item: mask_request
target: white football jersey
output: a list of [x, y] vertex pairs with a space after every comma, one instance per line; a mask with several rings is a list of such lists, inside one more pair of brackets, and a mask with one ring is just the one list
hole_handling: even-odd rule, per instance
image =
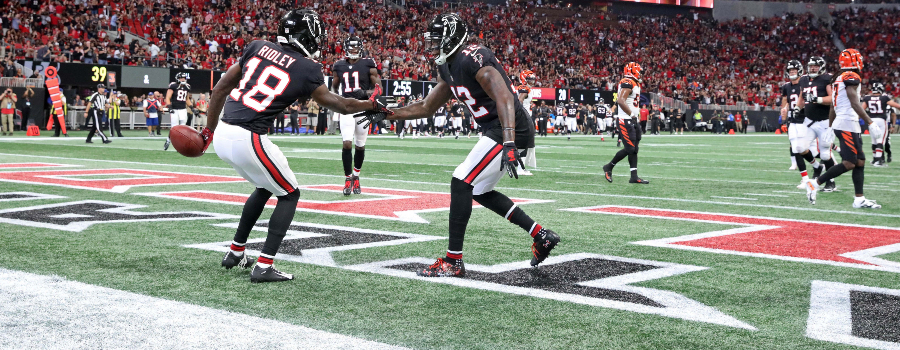
[[847, 89], [851, 88], [859, 92], [859, 87], [861, 83], [861, 77], [855, 72], [848, 71], [841, 73], [832, 85], [832, 96], [835, 113], [835, 119], [832, 125], [833, 129], [838, 130], [859, 133], [861, 132], [859, 121], [859, 117], [852, 107], [847, 94]]
[[[638, 104], [640, 100], [640, 85], [637, 81], [630, 77], [626, 77], [619, 82], [617, 90], [617, 96], [621, 98], [623, 88], [632, 90], [625, 102], [633, 111], [639, 107]], [[621, 119], [630, 119], [631, 117], [621, 108], [617, 108], [617, 117]]]

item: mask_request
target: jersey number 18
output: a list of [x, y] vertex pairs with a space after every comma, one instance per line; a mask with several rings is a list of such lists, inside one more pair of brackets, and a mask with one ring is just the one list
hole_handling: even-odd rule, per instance
[[[254, 57], [247, 62], [244, 77], [240, 82], [238, 88], [233, 89], [229, 96], [236, 101], [240, 101], [246, 106], [258, 112], [264, 111], [272, 102], [275, 98], [283, 93], [290, 81], [290, 77], [288, 73], [275, 66], [268, 66], [260, 73], [255, 85], [241, 97], [241, 92], [254, 74], [261, 61], [258, 57]], [[276, 78], [279, 82], [273, 87], [266, 84], [267, 80], [272, 77]], [[262, 100], [257, 100], [252, 97], [261, 93], [267, 97]]]

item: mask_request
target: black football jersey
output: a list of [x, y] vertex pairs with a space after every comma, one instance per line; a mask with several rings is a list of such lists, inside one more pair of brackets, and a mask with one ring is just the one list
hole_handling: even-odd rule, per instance
[[598, 105], [596, 110], [596, 114], [598, 117], [599, 118], [605, 118], [608, 114], [608, 110], [606, 106], [604, 105]]
[[168, 89], [172, 90], [173, 92], [171, 99], [171, 109], [185, 109], [187, 99], [190, 93], [190, 85], [186, 83], [174, 82], [169, 85]]
[[824, 74], [811, 79], [806, 74], [800, 78], [799, 84], [803, 90], [804, 97], [807, 102], [804, 109], [805, 117], [811, 120], [816, 121], [828, 120], [831, 106], [817, 103], [810, 103], [807, 101], [814, 101], [819, 97], [824, 97], [828, 96], [827, 87], [831, 83], [832, 75], [828, 74]]
[[355, 89], [369, 90], [373, 89], [374, 85], [370, 78], [370, 69], [377, 68], [376, 62], [371, 58], [361, 58], [351, 65], [346, 59], [336, 62], [333, 66], [333, 71], [338, 80], [335, 84], [338, 84], [337, 90], [342, 96], [346, 97]]
[[435, 116], [446, 116], [447, 114], [446, 107], [442, 106], [440, 107], [439, 107], [435, 114]]
[[574, 103], [571, 103], [567, 105], [567, 116], [570, 117], [576, 117], [578, 109], [578, 105]]
[[805, 118], [803, 109], [802, 108], [796, 116], [792, 111], [798, 107], [799, 101], [803, 98], [802, 93], [802, 89], [800, 84], [795, 84], [788, 82], [781, 86], [781, 93], [784, 98], [787, 98], [788, 106], [788, 123], [803, 123]]
[[887, 119], [890, 112], [890, 106], [886, 103], [891, 100], [888, 96], [882, 95], [877, 96], [873, 95], [868, 95], [863, 97], [861, 101], [864, 107], [867, 111], [870, 118], [874, 118]]
[[308, 99], [312, 92], [325, 82], [321, 64], [305, 57], [301, 54], [277, 44], [257, 39], [246, 46], [240, 60], [242, 77], [238, 87], [232, 90], [225, 102], [223, 121], [229, 124], [239, 126], [257, 134], [266, 134], [268, 129], [272, 125], [276, 115], [280, 114], [295, 101]]
[[[499, 143], [503, 143], [502, 130], [497, 111], [496, 102], [489, 97], [476, 78], [476, 74], [482, 67], [492, 67], [498, 70], [513, 97], [516, 122], [516, 144], [525, 144], [529, 128], [532, 124], [521, 102], [516, 97], [516, 91], [505, 70], [496, 58], [492, 51], [480, 45], [471, 44], [457, 54], [455, 59], [437, 67], [440, 76], [449, 86], [456, 99], [466, 105], [474, 118], [476, 123], [483, 128], [486, 136]], [[535, 132], [532, 127], [531, 136]]]

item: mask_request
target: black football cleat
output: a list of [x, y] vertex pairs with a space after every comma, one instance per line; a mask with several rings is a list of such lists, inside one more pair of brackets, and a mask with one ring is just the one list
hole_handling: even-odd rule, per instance
[[633, 178], [629, 180], [629, 183], [640, 184], [649, 184], [649, 182], [650, 181], [639, 178]]
[[168, 139], [167, 139], [164, 144], [164, 151], [167, 151], [171, 143], [172, 142]]
[[545, 260], [549, 255], [552, 249], [559, 243], [560, 239], [556, 233], [543, 227], [540, 232], [534, 237], [534, 242], [532, 246], [532, 252], [533, 256], [530, 265], [532, 266], [536, 266]]
[[294, 275], [281, 272], [275, 269], [273, 265], [266, 268], [263, 268], [258, 265], [254, 265], [253, 269], [251, 273], [250, 279], [252, 283], [277, 282], [292, 280]]
[[90, 140], [86, 140], [85, 143], [94, 143]]
[[825, 185], [822, 190], [824, 192], [834, 192], [836, 189], [836, 185], [833, 179], [831, 180], [829, 180]]
[[457, 259], [454, 263], [447, 262], [442, 258], [438, 258], [435, 263], [417, 272], [417, 276], [428, 277], [465, 277], [465, 269], [463, 261], [461, 259]]
[[352, 190], [352, 186], [353, 182], [351, 177], [347, 176], [345, 180], [345, 184], [343, 188], [343, 193], [345, 196], [349, 196], [351, 194]]
[[239, 256], [235, 255], [232, 251], [227, 252], [222, 261], [221, 265], [227, 269], [230, 269], [236, 266], [242, 269], [247, 269], [251, 267], [255, 263], [255, 259], [249, 257], [246, 253]]
[[607, 164], [603, 166], [604, 175], [606, 180], [611, 183], [613, 182], [612, 173], [611, 175], [612, 168], [608, 166], [610, 165], [608, 164]]
[[888, 155], [886, 159], [887, 163], [891, 163], [892, 162], [892, 158], [891, 155]]
[[105, 140], [104, 139], [103, 144], [107, 144], [112, 143], [112, 140]]
[[352, 179], [352, 193], [355, 194], [361, 194], [361, 188], [358, 176], [353, 176]]

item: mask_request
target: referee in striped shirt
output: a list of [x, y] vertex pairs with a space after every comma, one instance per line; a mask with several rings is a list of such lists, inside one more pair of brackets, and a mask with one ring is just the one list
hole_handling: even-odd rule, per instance
[[99, 134], [104, 144], [111, 143], [111, 142], [103, 132], [101, 128], [101, 120], [103, 115], [109, 107], [108, 98], [106, 95], [106, 86], [103, 84], [97, 84], [97, 91], [88, 98], [89, 103], [89, 107], [86, 118], [87, 119], [86, 124], [89, 125], [93, 120], [93, 128], [90, 128], [86, 141], [86, 143], [93, 143], [91, 140], [96, 133]]

